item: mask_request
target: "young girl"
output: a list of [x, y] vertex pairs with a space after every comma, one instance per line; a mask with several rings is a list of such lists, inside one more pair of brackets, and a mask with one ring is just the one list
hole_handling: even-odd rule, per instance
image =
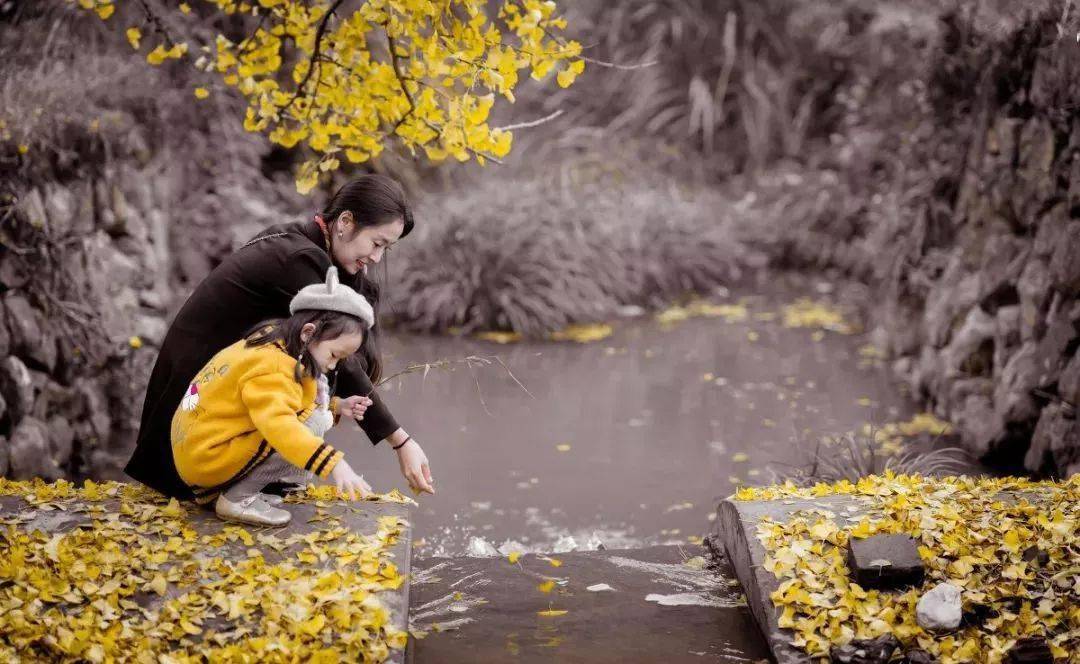
[[195, 377], [172, 420], [171, 435], [173, 458], [180, 475], [202, 505], [214, 501], [216, 514], [223, 519], [261, 525], [283, 526], [291, 520], [291, 513], [279, 507], [281, 498], [261, 493], [268, 483], [305, 483], [314, 476], [333, 479], [339, 490], [352, 498], [366, 494], [371, 489], [338, 452], [322, 438], [342, 414], [360, 420], [371, 401], [365, 395], [331, 400], [326, 374], [358, 350], [374, 320], [372, 307], [362, 295], [339, 283], [336, 268], [329, 267], [325, 284], [314, 284], [301, 289], [290, 302], [290, 318], [267, 325], [251, 335], [217, 353]]

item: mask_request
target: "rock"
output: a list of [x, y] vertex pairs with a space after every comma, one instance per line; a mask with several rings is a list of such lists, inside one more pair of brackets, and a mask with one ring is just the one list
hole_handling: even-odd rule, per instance
[[975, 306], [970, 309], [961, 326], [952, 336], [951, 340], [943, 350], [940, 357], [945, 367], [945, 378], [961, 375], [988, 375], [992, 372], [993, 358], [993, 340], [998, 327], [995, 317], [988, 314], [979, 306]]
[[904, 655], [899, 664], [935, 664], [936, 660], [929, 652], [918, 648], [911, 648], [904, 652]]
[[1067, 227], [1056, 247], [1050, 260], [1049, 271], [1050, 280], [1053, 287], [1074, 297], [1080, 293], [1080, 221], [1072, 221]]
[[5, 289], [10, 290], [19, 289], [25, 286], [29, 282], [31, 275], [28, 267], [25, 261], [15, 254], [9, 253], [0, 257], [0, 283]]
[[19, 207], [22, 211], [30, 225], [36, 228], [44, 228], [48, 221], [44, 200], [40, 191], [38, 188], [33, 188], [19, 199]]
[[979, 275], [975, 273], [964, 274], [964, 265], [957, 259], [952, 261], [940, 279], [938, 287], [932, 290], [927, 298], [923, 317], [927, 340], [935, 347], [941, 347], [947, 342], [957, 316], [973, 307], [979, 299]]
[[167, 308], [167, 304], [166, 297], [159, 291], [155, 289], [148, 289], [139, 292], [138, 298], [140, 306], [163, 314]]
[[830, 651], [830, 661], [836, 664], [883, 664], [889, 661], [893, 654], [900, 646], [899, 640], [894, 636], [890, 634], [871, 640], [862, 640], [854, 641], [844, 646], [834, 646]]
[[996, 329], [994, 339], [993, 375], [997, 376], [1001, 374], [1008, 359], [1021, 340], [1020, 333], [1020, 319], [1021, 309], [1019, 305], [1000, 307], [995, 314]]
[[64, 237], [70, 233], [72, 221], [76, 214], [76, 200], [70, 188], [60, 185], [47, 185], [45, 191], [44, 202], [47, 215], [47, 224], [50, 234], [54, 237]]
[[1080, 420], [1076, 419], [1076, 410], [1062, 403], [1052, 403], [1043, 408], [1024, 459], [1025, 468], [1037, 473], [1065, 474], [1070, 466], [1080, 462]]
[[9, 443], [6, 437], [0, 435], [0, 478], [6, 477], [9, 467], [9, 456], [10, 452]]
[[1059, 203], [1041, 218], [1033, 244], [1034, 255], [1040, 258], [1049, 260], [1053, 256], [1056, 249], [1063, 242], [1066, 230], [1070, 222], [1068, 215], [1068, 210], [1065, 204]]
[[0, 362], [0, 393], [6, 401], [11, 421], [17, 423], [32, 410], [34, 402], [34, 385], [29, 371], [23, 362], [15, 355], [10, 355]]
[[922, 596], [918, 602], [916, 609], [916, 618], [919, 626], [928, 630], [949, 630], [954, 629], [960, 625], [962, 614], [961, 587], [945, 582], [939, 584]]
[[6, 316], [6, 321], [10, 336], [12, 349], [16, 352], [22, 354], [37, 343], [41, 336], [41, 331], [38, 313], [24, 296], [8, 294], [3, 300]]
[[985, 247], [979, 272], [979, 305], [991, 314], [1002, 306], [1015, 305], [1018, 301], [1016, 283], [1026, 263], [1030, 242], [1024, 239], [1011, 234], [992, 236]]
[[1003, 419], [995, 409], [992, 398], [984, 394], [968, 394], [958, 408], [954, 407], [950, 416], [960, 433], [962, 446], [976, 457], [982, 457], [992, 450], [1005, 433], [1005, 425]]
[[914, 539], [906, 535], [876, 535], [866, 538], [850, 538], [848, 542], [847, 562], [853, 579], [863, 588], [894, 588], [922, 583], [924, 575], [924, 568]]
[[103, 395], [103, 388], [95, 382], [88, 379], [80, 379], [75, 386], [76, 392], [81, 403], [81, 410], [84, 420], [90, 423], [90, 432], [94, 440], [86, 441], [88, 445], [102, 444], [108, 441], [111, 433], [111, 422], [110, 413]]
[[136, 318], [135, 328], [134, 332], [138, 336], [145, 342], [155, 347], [160, 347], [163, 340], [168, 329], [168, 325], [164, 319], [156, 315], [138, 314]]
[[6, 317], [5, 308], [0, 304], [0, 357], [4, 357], [11, 353], [11, 336], [6, 323]]
[[47, 426], [37, 418], [26, 417], [16, 426], [11, 435], [9, 463], [12, 479], [30, 479], [37, 477], [49, 480], [56, 480], [64, 475], [51, 453]]
[[492, 544], [482, 537], [473, 536], [469, 540], [467, 548], [467, 555], [473, 557], [497, 557], [500, 553]]
[[1015, 645], [1009, 650], [1008, 661], [1012, 664], [1053, 664], [1053, 654], [1045, 638], [1035, 637], [1019, 639]]
[[994, 402], [995, 410], [1004, 422], [1024, 422], [1034, 419], [1038, 414], [1038, 408], [1030, 392], [1037, 386], [1041, 374], [1036, 359], [1038, 347], [1035, 341], [1024, 341], [1020, 349], [1009, 359], [1004, 368], [996, 386]]
[[1051, 280], [1049, 270], [1044, 260], [1030, 260], [1022, 272], [1017, 285], [1020, 308], [1020, 334], [1023, 341], [1033, 340], [1041, 336], [1042, 330], [1042, 325], [1049, 299]]
[[1067, 364], [1060, 375], [1058, 385], [1058, 393], [1063, 400], [1070, 404], [1075, 408], [1080, 408], [1080, 347], [1075, 352], [1071, 360]]
[[48, 419], [48, 427], [50, 448], [54, 459], [60, 467], [66, 466], [70, 460], [73, 452], [74, 432], [69, 422], [61, 416], [55, 415]]

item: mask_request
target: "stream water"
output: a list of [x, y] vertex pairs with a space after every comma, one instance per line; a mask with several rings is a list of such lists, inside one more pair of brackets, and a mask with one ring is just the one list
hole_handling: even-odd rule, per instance
[[[744, 307], [746, 320], [699, 316], [663, 325], [654, 316], [617, 322], [611, 337], [592, 343], [563, 342], [500, 344], [468, 338], [394, 335], [384, 344], [389, 374], [413, 363], [497, 355], [513, 376], [497, 363], [470, 367], [463, 363], [397, 377], [379, 389], [404, 427], [423, 445], [431, 464], [438, 494], [420, 497], [413, 532], [419, 557], [505, 552], [633, 547], [695, 540], [708, 532], [716, 503], [743, 483], [766, 483], [793, 465], [806, 464], [818, 438], [909, 418], [914, 411], [879, 362], [868, 359], [864, 335], [784, 325], [783, 308], [801, 296], [821, 295], [778, 287], [770, 296], [732, 294], [716, 303], [738, 304], [729, 311], [735, 319]], [[377, 491], [407, 487], [387, 446], [372, 447], [358, 429], [338, 428], [331, 436]]]

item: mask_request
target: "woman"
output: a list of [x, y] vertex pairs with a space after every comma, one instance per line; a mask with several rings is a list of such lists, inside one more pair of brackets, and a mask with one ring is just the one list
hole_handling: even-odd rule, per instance
[[312, 221], [270, 227], [228, 257], [201, 282], [177, 314], [164, 340], [147, 388], [136, 449], [124, 471], [133, 478], [169, 496], [188, 499], [193, 497], [174, 466], [170, 443], [170, 422], [194, 376], [216, 353], [243, 337], [264, 320], [289, 317], [289, 302], [303, 286], [322, 282], [330, 265], [338, 266], [342, 283], [362, 293], [374, 306], [376, 321], [359, 352], [348, 362], [342, 363], [331, 378], [339, 395], [370, 395], [371, 402], [359, 424], [374, 445], [384, 440], [396, 451], [402, 473], [412, 489], [434, 494], [427, 457], [419, 444], [399, 426], [372, 387], [382, 373], [377, 347], [379, 291], [365, 275], [370, 265], [379, 263], [389, 247], [412, 231], [413, 218], [402, 187], [390, 177], [366, 174], [349, 182], [334, 195], [323, 214]]

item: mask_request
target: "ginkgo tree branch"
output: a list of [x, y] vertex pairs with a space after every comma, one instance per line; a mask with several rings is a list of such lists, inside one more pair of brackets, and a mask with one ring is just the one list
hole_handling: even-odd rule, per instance
[[331, 17], [335, 16], [335, 11], [343, 4], [344, 0], [335, 0], [333, 5], [329, 8], [318, 24], [315, 35], [314, 43], [307, 70], [303, 79], [299, 84], [292, 98], [280, 110], [284, 110], [292, 106], [303, 93], [318, 63], [322, 40]]

